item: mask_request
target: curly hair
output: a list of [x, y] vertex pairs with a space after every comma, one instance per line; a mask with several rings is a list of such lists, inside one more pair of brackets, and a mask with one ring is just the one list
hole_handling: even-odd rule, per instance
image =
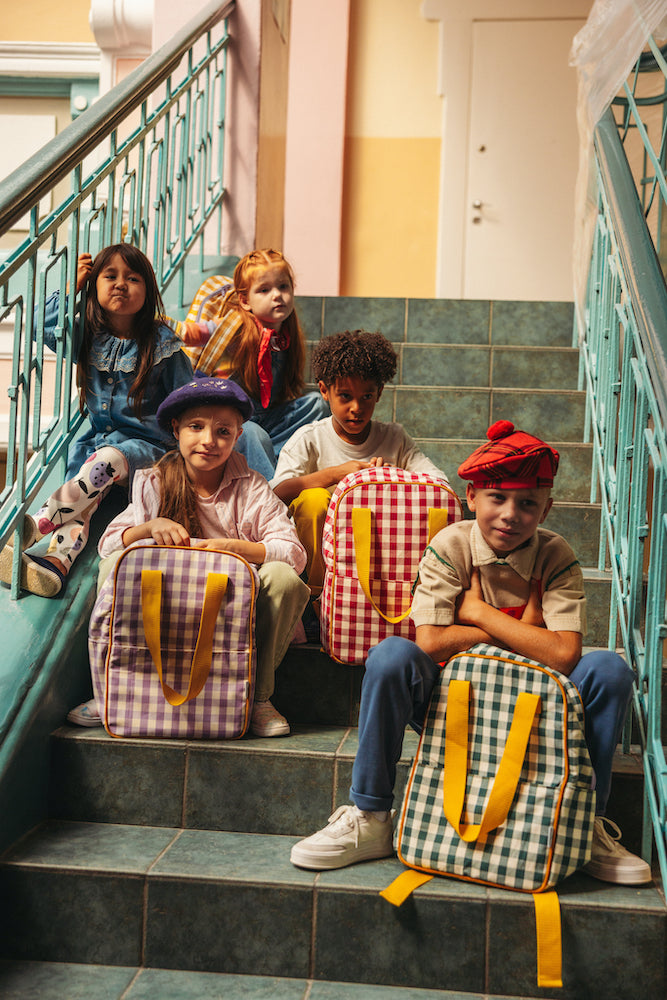
[[369, 332], [362, 330], [338, 332], [321, 340], [315, 347], [312, 354], [312, 368], [314, 379], [323, 382], [327, 387], [333, 385], [341, 377], [356, 377], [366, 381], [373, 381], [380, 389], [395, 376], [397, 365], [397, 356], [391, 343], [379, 332]]

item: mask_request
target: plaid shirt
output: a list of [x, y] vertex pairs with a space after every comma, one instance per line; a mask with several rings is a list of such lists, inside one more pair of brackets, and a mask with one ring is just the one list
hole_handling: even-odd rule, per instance
[[229, 377], [232, 369], [230, 347], [243, 322], [241, 315], [234, 309], [221, 316], [221, 310], [227, 294], [233, 287], [231, 279], [223, 276], [212, 276], [201, 285], [196, 294], [185, 321], [181, 321], [166, 317], [166, 324], [183, 342], [185, 352], [190, 359], [195, 370], [215, 377]]

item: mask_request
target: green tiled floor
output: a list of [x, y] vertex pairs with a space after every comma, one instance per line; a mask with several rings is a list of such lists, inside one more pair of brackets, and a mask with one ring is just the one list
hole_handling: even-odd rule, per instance
[[0, 962], [0, 995], [5, 1000], [485, 1000], [477, 994], [332, 982], [317, 982], [301, 979], [146, 969], [33, 962]]

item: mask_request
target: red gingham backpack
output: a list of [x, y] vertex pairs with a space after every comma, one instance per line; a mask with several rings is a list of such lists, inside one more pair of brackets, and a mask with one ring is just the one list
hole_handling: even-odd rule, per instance
[[324, 649], [333, 659], [350, 664], [364, 664], [369, 649], [391, 634], [414, 639], [415, 629], [410, 617], [411, 599], [421, 557], [429, 541], [438, 530], [462, 518], [461, 505], [451, 487], [443, 480], [421, 473], [412, 473], [389, 465], [351, 473], [338, 484], [331, 499], [324, 527], [322, 550], [326, 568], [321, 603], [321, 633]]

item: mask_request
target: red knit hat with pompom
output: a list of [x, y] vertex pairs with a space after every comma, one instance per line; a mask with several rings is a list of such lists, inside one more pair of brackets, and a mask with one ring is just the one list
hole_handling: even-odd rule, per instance
[[485, 489], [510, 489], [551, 487], [558, 468], [559, 453], [543, 441], [525, 432], [515, 429], [512, 422], [500, 419], [487, 430], [488, 441], [475, 450], [459, 467], [458, 474], [462, 479], [471, 480], [474, 487]]

